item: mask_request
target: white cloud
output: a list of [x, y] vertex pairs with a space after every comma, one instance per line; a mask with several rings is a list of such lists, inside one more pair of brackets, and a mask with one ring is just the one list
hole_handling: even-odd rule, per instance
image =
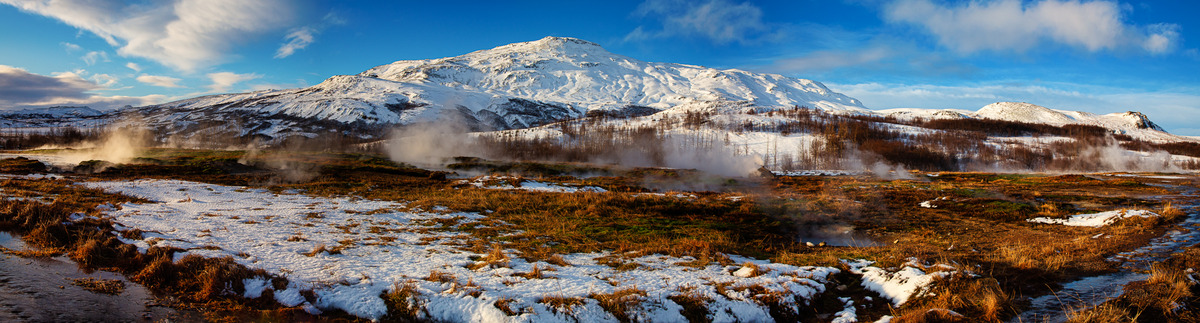
[[1172, 24], [1156, 24], [1148, 27], [1149, 35], [1143, 42], [1142, 47], [1148, 52], [1156, 54], [1160, 54], [1169, 52], [1173, 50], [1180, 37], [1179, 26]]
[[291, 2], [280, 0], [169, 0], [131, 3], [115, 0], [0, 0], [0, 3], [12, 5], [22, 10], [50, 17], [95, 34], [118, 48], [118, 54], [146, 58], [180, 70], [189, 71], [220, 62], [234, 45], [254, 35], [283, 27], [294, 15]]
[[61, 45], [65, 48], [67, 52], [72, 52], [82, 50], [81, 46], [72, 43], [66, 42], [62, 42]]
[[136, 72], [141, 72], [142, 68], [137, 64], [132, 62], [128, 62], [125, 66], [130, 69], [134, 70]]
[[216, 73], [210, 73], [208, 76], [212, 83], [208, 87], [211, 92], [227, 92], [231, 90], [234, 84], [245, 81], [260, 78], [261, 75], [250, 73], [252, 74], [240, 74], [229, 72], [220, 72]]
[[119, 78], [112, 76], [108, 74], [94, 74], [90, 79], [96, 83], [100, 86], [104, 88], [109, 88], [117, 83]]
[[290, 56], [297, 50], [306, 48], [309, 45], [314, 42], [315, 38], [314, 34], [315, 30], [309, 27], [301, 27], [290, 32], [285, 38], [288, 41], [278, 49], [274, 58], [284, 58]]
[[156, 86], [160, 87], [171, 88], [176, 88], [183, 87], [177, 84], [182, 79], [170, 77], [150, 75], [142, 74], [136, 78], [137, 81], [142, 83]]
[[107, 53], [103, 51], [92, 51], [87, 53], [80, 58], [88, 65], [93, 65], [98, 62], [108, 62], [109, 60]]
[[1173, 133], [1188, 135], [1200, 135], [1194, 132], [1187, 132], [1186, 128], [1194, 128], [1194, 120], [1200, 120], [1200, 94], [1200, 89], [1173, 89], [1161, 91], [1139, 91], [1127, 89], [1064, 83], [1027, 84], [995, 82], [986, 84], [955, 86], [916, 84], [887, 84], [879, 83], [839, 84], [825, 83], [831, 89], [860, 100], [868, 107], [874, 109], [909, 108], [960, 109], [974, 111], [988, 104], [1001, 101], [1027, 102], [1055, 109], [1083, 111], [1102, 114], [1130, 111], [1144, 112], [1153, 121]]
[[[114, 108], [126, 105], [143, 105], [157, 103], [167, 97], [160, 95], [152, 95], [139, 97], [123, 96], [102, 96], [91, 93], [92, 91], [103, 90], [107, 85], [84, 79], [81, 75], [87, 73], [82, 71], [56, 73], [51, 76], [38, 75], [16, 67], [0, 65], [0, 109], [16, 109], [62, 105], [84, 105], [100, 109]], [[92, 79], [111, 85], [116, 80], [107, 74], [95, 74]]]
[[634, 14], [635, 16], [656, 18], [661, 21], [662, 27], [656, 31], [649, 31], [644, 27], [640, 26], [626, 35], [625, 40], [632, 41], [675, 36], [695, 36], [707, 38], [718, 44], [725, 44], [733, 42], [750, 43], [772, 37], [774, 29], [762, 20], [762, 10], [753, 4], [747, 3], [734, 4], [726, 0], [710, 0], [703, 2], [698, 2], [679, 0], [647, 0], [638, 7]]
[[915, 25], [934, 35], [940, 44], [962, 53], [970, 53], [982, 51], [1027, 52], [1048, 43], [1060, 44], [1093, 52], [1104, 50], [1139, 49], [1155, 54], [1165, 53], [1179, 40], [1178, 25], [1161, 24], [1145, 27], [1127, 24], [1123, 20], [1121, 5], [1113, 1], [1044, 0], [1026, 4], [1019, 0], [996, 0], [972, 1], [962, 5], [944, 5], [928, 0], [895, 0], [884, 6], [884, 17], [889, 22]]

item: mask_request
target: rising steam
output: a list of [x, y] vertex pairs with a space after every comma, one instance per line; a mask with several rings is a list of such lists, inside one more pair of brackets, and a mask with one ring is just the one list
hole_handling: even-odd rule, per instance
[[449, 121], [431, 123], [417, 124], [398, 129], [391, 134], [384, 148], [390, 159], [397, 162], [425, 166], [440, 166], [452, 157], [461, 156], [488, 157], [465, 126], [460, 123]]
[[147, 130], [126, 127], [122, 128], [109, 129], [99, 141], [83, 143], [69, 147], [56, 147], [69, 149], [58, 154], [64, 163], [75, 165], [85, 161], [94, 160], [99, 160], [117, 164], [130, 162], [144, 150], [150, 137]]

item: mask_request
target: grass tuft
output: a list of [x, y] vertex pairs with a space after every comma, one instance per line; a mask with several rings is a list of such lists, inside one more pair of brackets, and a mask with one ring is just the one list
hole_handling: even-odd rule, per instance
[[622, 322], [633, 322], [630, 314], [638, 311], [647, 294], [646, 292], [635, 287], [621, 288], [609, 294], [597, 293], [593, 293], [588, 296], [599, 301], [600, 306], [615, 317], [618, 320]]
[[542, 303], [555, 310], [568, 315], [572, 314], [575, 307], [583, 306], [585, 303], [584, 299], [580, 297], [567, 297], [559, 295], [557, 296], [545, 296], [537, 300], [538, 303]]
[[420, 293], [417, 289], [416, 283], [410, 280], [401, 283], [399, 282], [394, 283], [391, 289], [380, 296], [383, 298], [388, 310], [383, 320], [386, 321], [419, 321], [424, 304], [420, 297]]

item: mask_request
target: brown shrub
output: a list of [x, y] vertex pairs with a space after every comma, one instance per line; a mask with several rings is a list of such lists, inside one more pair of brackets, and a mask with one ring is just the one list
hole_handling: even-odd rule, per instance
[[145, 267], [132, 277], [134, 281], [155, 289], [163, 289], [175, 282], [178, 273], [172, 260], [170, 254], [166, 255], [161, 255], [151, 258], [150, 262]]

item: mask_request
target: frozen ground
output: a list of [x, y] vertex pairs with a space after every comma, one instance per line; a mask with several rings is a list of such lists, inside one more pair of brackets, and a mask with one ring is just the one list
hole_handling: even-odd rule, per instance
[[[767, 307], [754, 300], [766, 293], [783, 293], [794, 296], [784, 302], [803, 302], [824, 291], [828, 277], [839, 270], [828, 267], [800, 267], [731, 256], [736, 263], [753, 262], [758, 270], [747, 270], [741, 266], [709, 265], [700, 269], [676, 264], [694, 259], [652, 255], [626, 260], [637, 268], [622, 271], [598, 263], [599, 258], [613, 256], [607, 253], [569, 254], [562, 257], [569, 265], [560, 266], [543, 262], [529, 263], [505, 251], [511, 258], [506, 264], [469, 269], [482, 255], [458, 248], [464, 237], [454, 229], [460, 224], [479, 221], [486, 215], [438, 210], [410, 210], [403, 203], [346, 198], [325, 198], [174, 180], [143, 180], [82, 183], [86, 186], [141, 197], [155, 202], [144, 204], [127, 204], [105, 209], [120, 230], [143, 229], [143, 240], [125, 240], [143, 249], [153, 245], [179, 247], [206, 257], [231, 257], [247, 267], [260, 268], [289, 279], [287, 289], [273, 291], [277, 301], [287, 306], [302, 306], [311, 311], [340, 309], [357, 316], [374, 319], [383, 316], [387, 309], [380, 295], [399, 283], [412, 283], [425, 305], [425, 318], [448, 321], [616, 321], [615, 317], [588, 296], [632, 288], [645, 292], [641, 302], [627, 314], [638, 320], [685, 321], [680, 306], [667, 297], [684, 294], [706, 298], [714, 321], [771, 321]], [[557, 309], [538, 301], [546, 297], [581, 298], [581, 305]], [[272, 287], [261, 281], [248, 281], [244, 295], [253, 297]], [[493, 304], [504, 299], [517, 315], [508, 316]], [[531, 272], [535, 265], [544, 272], [542, 278], [526, 278], [515, 274]], [[302, 297], [302, 290], [312, 290], [315, 297]], [[446, 277], [440, 281], [425, 280], [431, 276]]]

